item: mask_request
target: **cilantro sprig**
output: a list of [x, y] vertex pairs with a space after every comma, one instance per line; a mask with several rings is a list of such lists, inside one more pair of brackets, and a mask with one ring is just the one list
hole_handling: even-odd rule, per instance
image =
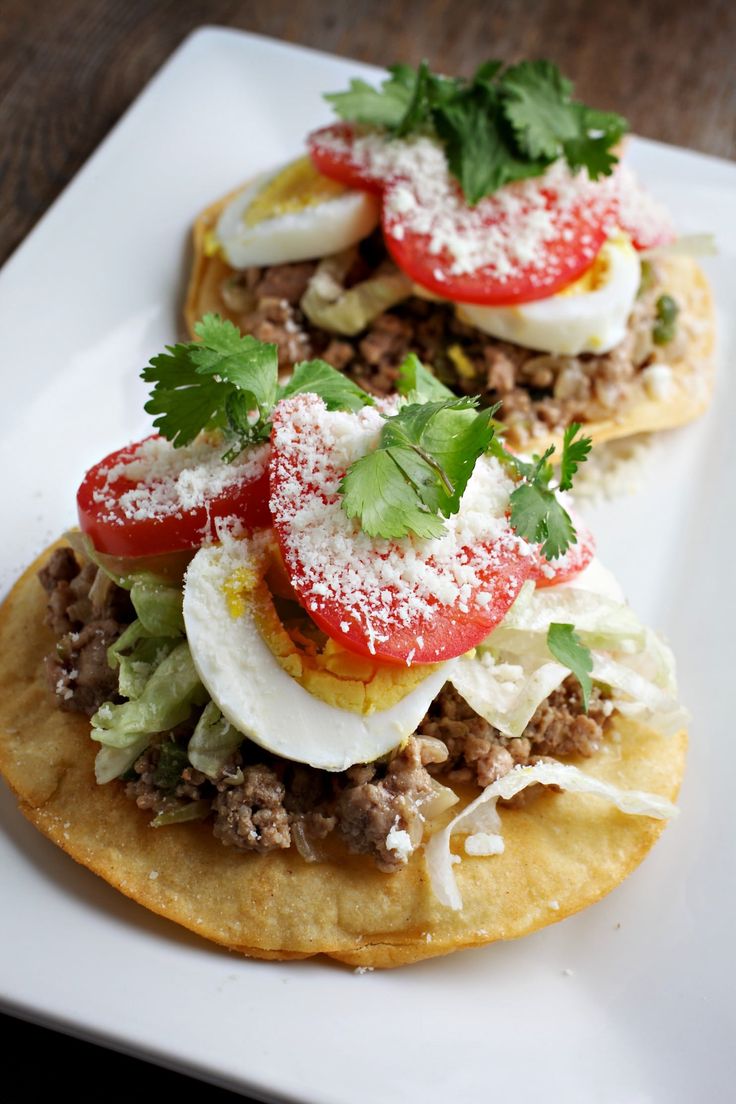
[[376, 449], [360, 458], [351, 465], [341, 483], [342, 505], [348, 516], [359, 518], [362, 529], [372, 537], [401, 538], [410, 532], [420, 537], [437, 538], [445, 531], [442, 517], [447, 518], [459, 510], [461, 498], [479, 456], [487, 450], [494, 432], [491, 424], [493, 409], [477, 411], [478, 398], [452, 398], [436, 401], [410, 402], [385, 421]]
[[547, 646], [552, 655], [564, 666], [569, 668], [580, 684], [582, 692], [584, 711], [588, 712], [589, 702], [592, 686], [591, 674], [593, 666], [593, 661], [590, 649], [582, 643], [572, 624], [558, 623], [550, 623], [547, 634]]
[[[376, 449], [352, 463], [340, 485], [343, 509], [371, 536], [395, 540], [412, 533], [425, 539], [442, 536], [445, 519], [456, 513], [479, 456], [487, 452], [496, 456], [520, 481], [510, 496], [511, 524], [521, 537], [542, 545], [548, 559], [561, 555], [576, 538], [571, 519], [555, 496], [551, 448], [528, 463], [508, 453], [496, 432], [500, 425], [494, 419], [497, 407], [478, 409], [479, 397], [457, 397], [411, 353], [399, 369], [398, 391], [404, 402], [395, 414], [385, 417]], [[233, 461], [246, 448], [270, 437], [272, 410], [281, 399], [307, 392], [320, 396], [329, 410], [356, 411], [375, 402], [372, 397], [322, 359], [297, 363], [289, 382], [279, 385], [277, 346], [244, 335], [230, 322], [210, 313], [195, 325], [198, 341], [170, 346], [146, 365], [141, 378], [154, 385], [144, 409], [155, 416], [153, 425], [177, 448], [189, 444], [204, 430], [222, 429], [228, 446], [223, 460]], [[585, 460], [592, 444], [587, 437], [576, 438], [581, 426], [573, 424], [565, 433], [560, 465], [559, 490], [569, 489], [578, 465]]]
[[325, 95], [341, 119], [384, 129], [397, 138], [420, 133], [435, 134], [444, 145], [449, 167], [471, 205], [512, 181], [541, 175], [551, 163], [563, 157], [574, 172], [585, 168], [593, 179], [610, 174], [617, 159], [613, 148], [627, 130], [627, 121], [615, 113], [598, 111], [572, 99], [573, 86], [549, 60], [527, 61], [506, 67], [498, 60], [484, 62], [470, 79], [450, 78], [431, 73], [425, 61], [416, 69], [406, 65], [394, 65], [378, 89], [361, 80], [352, 80], [348, 90]]
[[153, 357], [141, 374], [144, 380], [154, 385], [144, 410], [155, 415], [154, 426], [177, 448], [190, 444], [202, 430], [224, 430], [229, 444], [224, 460], [232, 461], [248, 446], [267, 439], [270, 433], [270, 416], [278, 400], [298, 393], [311, 392], [320, 396], [329, 409], [356, 410], [373, 403], [371, 396], [323, 360], [315, 360], [298, 363], [290, 380], [281, 387], [278, 382], [278, 357], [277, 346], [240, 333], [236, 326], [214, 314], [207, 314], [195, 325], [198, 341], [166, 347], [166, 352]]
[[357, 518], [369, 536], [397, 539], [410, 533], [427, 538], [439, 537], [444, 530], [443, 520], [458, 511], [461, 498], [478, 458], [485, 452], [495, 456], [519, 482], [510, 495], [510, 521], [518, 536], [540, 545], [547, 559], [559, 558], [577, 539], [572, 520], [557, 496], [556, 490], [569, 490], [579, 465], [585, 461], [592, 445], [591, 438], [578, 435], [582, 426], [573, 422], [564, 433], [559, 479], [555, 486], [554, 446], [527, 462], [505, 450], [495, 417], [497, 406], [478, 411], [478, 397], [458, 399], [411, 353], [400, 366], [397, 389], [407, 403], [392, 417], [387, 418], [376, 449], [352, 463], [342, 482], [343, 508], [349, 516]]
[[[544, 555], [550, 560], [559, 558], [577, 539], [572, 520], [557, 496], [553, 485], [554, 469], [551, 459], [556, 450], [552, 445], [540, 456], [534, 456], [531, 461], [523, 461], [506, 450], [498, 438], [494, 438], [490, 449], [502, 463], [522, 480], [510, 495], [511, 523], [518, 535], [531, 542], [541, 544]], [[584, 436], [578, 437], [581, 427], [579, 423], [571, 423], [564, 433], [560, 464], [559, 490], [569, 490], [579, 465], [586, 460], [592, 445], [592, 439]]]

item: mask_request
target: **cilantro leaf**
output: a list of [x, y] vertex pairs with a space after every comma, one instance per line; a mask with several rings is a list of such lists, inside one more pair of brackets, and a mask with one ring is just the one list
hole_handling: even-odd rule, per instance
[[506, 166], [509, 151], [505, 147], [494, 113], [490, 112], [484, 100], [476, 97], [463, 97], [436, 107], [432, 115], [437, 132], [444, 143], [448, 166], [452, 174], [456, 177], [469, 204], [473, 205], [486, 195], [495, 191], [507, 181]]
[[523, 482], [510, 494], [511, 516], [511, 524], [519, 536], [532, 543], [542, 544], [542, 550], [547, 559], [553, 559], [562, 555], [569, 545], [576, 542], [577, 538], [569, 515], [557, 500], [553, 491], [538, 483]]
[[626, 120], [617, 114], [597, 111], [579, 103], [574, 103], [570, 106], [576, 115], [577, 133], [563, 141], [563, 151], [568, 164], [574, 171], [585, 167], [592, 179], [597, 179], [601, 176], [610, 175], [618, 158], [612, 149], [628, 129]]
[[471, 83], [476, 86], [483, 85], [490, 88], [497, 74], [502, 70], [504, 64], [501, 60], [490, 59], [479, 65], [475, 72]]
[[190, 345], [192, 361], [200, 374], [216, 376], [235, 385], [239, 390], [252, 396], [254, 406], [261, 412], [269, 412], [275, 403], [278, 383], [278, 350], [276, 345], [259, 341], [251, 335], [242, 335], [234, 324], [213, 314], [207, 314], [193, 326], [201, 342]]
[[408, 67], [396, 66], [389, 69], [397, 80], [408, 76], [407, 68], [411, 74], [410, 80], [413, 86], [412, 95], [403, 117], [395, 127], [394, 133], [398, 137], [402, 137], [415, 131], [423, 126], [427, 119], [429, 106], [428, 101], [428, 95], [430, 72], [427, 62], [423, 59], [415, 75]]
[[571, 423], [564, 432], [563, 441], [563, 448], [561, 457], [559, 490], [564, 491], [571, 489], [574, 476], [578, 469], [579, 464], [584, 462], [587, 458], [592, 446], [592, 439], [588, 437], [575, 438], [581, 428], [580, 423]]
[[454, 393], [441, 382], [420, 360], [415, 354], [409, 353], [400, 366], [397, 387], [399, 394], [414, 403], [429, 400], [441, 400], [455, 398]]
[[572, 85], [551, 61], [526, 61], [504, 69], [502, 62], [491, 60], [480, 65], [471, 80], [446, 78], [430, 72], [425, 61], [416, 70], [406, 65], [393, 66], [379, 90], [360, 80], [353, 80], [348, 91], [325, 96], [343, 119], [384, 128], [398, 137], [434, 131], [444, 145], [449, 169], [459, 182], [466, 199], [471, 205], [510, 182], [542, 174], [551, 162], [563, 156], [574, 171], [584, 167], [594, 179], [610, 173], [617, 158], [612, 150], [628, 126], [625, 120], [615, 113], [598, 111], [572, 99]]
[[321, 360], [298, 362], [289, 381], [279, 389], [279, 399], [302, 393], [313, 393], [322, 398], [329, 410], [347, 410], [356, 411], [367, 405], [375, 405], [375, 401], [370, 395], [351, 380], [326, 362]]
[[[577, 539], [572, 520], [550, 485], [554, 475], [554, 468], [550, 460], [555, 451], [554, 447], [548, 448], [545, 453], [529, 462], [522, 461], [506, 451], [495, 438], [490, 449], [506, 467], [522, 477], [523, 482], [513, 490], [510, 496], [512, 526], [521, 537], [533, 543], [541, 543], [544, 556], [550, 560], [559, 558]], [[560, 467], [560, 490], [569, 490], [579, 465], [587, 459], [592, 443], [589, 437], [575, 438], [581, 427], [573, 422], [564, 433]]]
[[380, 449], [359, 459], [350, 467], [341, 484], [342, 506], [349, 518], [359, 518], [362, 529], [370, 536], [396, 540], [411, 531], [421, 538], [436, 538], [442, 534], [445, 526], [437, 516], [429, 512], [407, 482], [404, 471], [397, 461], [402, 461], [401, 450]]
[[359, 79], [352, 79], [348, 92], [326, 93], [323, 98], [331, 104], [338, 115], [346, 120], [393, 129], [399, 127], [410, 114], [417, 82], [417, 76], [414, 70], [407, 66], [393, 66], [390, 78], [382, 82], [380, 90]]
[[406, 405], [397, 415], [387, 420], [381, 435], [381, 446], [388, 448], [396, 446], [410, 449], [433, 475], [430, 481], [432, 488], [432, 502], [425, 500], [425, 504], [447, 516], [458, 511], [462, 495], [478, 458], [487, 448], [493, 434], [490, 424], [492, 413], [489, 408], [480, 412], [475, 411], [476, 399], [467, 398]]
[[166, 352], [153, 357], [142, 373], [143, 379], [154, 384], [145, 411], [155, 415], [154, 425], [176, 448], [189, 444], [204, 430], [221, 429], [229, 432], [230, 446], [222, 459], [234, 460], [248, 445], [267, 439], [270, 433], [270, 416], [279, 398], [311, 391], [322, 397], [329, 409], [357, 410], [375, 401], [354, 383], [322, 360], [314, 360], [297, 365], [290, 381], [283, 388], [278, 386], [278, 355], [276, 345], [262, 342], [249, 335], [244, 335], [230, 322], [208, 313], [195, 327], [199, 341], [167, 347]]
[[563, 555], [571, 545], [577, 543], [577, 535], [570, 516], [563, 506], [559, 503], [553, 493], [549, 491], [551, 498], [550, 507], [547, 515], [543, 532], [544, 539], [542, 547], [542, 551], [548, 560], [554, 560]]
[[[202, 430], [228, 427], [240, 439], [240, 446], [226, 455], [231, 459], [253, 440], [262, 439], [265, 418], [273, 407], [276, 398], [278, 363], [276, 346], [258, 341], [250, 336], [243, 337], [234, 325], [214, 314], [207, 314], [194, 327], [201, 341], [167, 347], [167, 351], [153, 358], [142, 372], [142, 379], [155, 384], [145, 408], [148, 413], [155, 414], [154, 426], [177, 447], [188, 445]], [[251, 411], [258, 414], [254, 420], [249, 417]]]
[[342, 481], [343, 506], [348, 516], [359, 518], [362, 527], [369, 535], [395, 539], [411, 532], [420, 537], [437, 537], [444, 528], [437, 514], [447, 517], [458, 511], [462, 495], [478, 458], [487, 449], [493, 434], [491, 410], [476, 411], [476, 399], [454, 399], [409, 404], [385, 422], [377, 449], [352, 464]]
[[593, 661], [590, 649], [585, 646], [575, 632], [573, 624], [553, 623], [548, 627], [547, 638], [547, 646], [552, 655], [575, 675], [582, 689], [584, 710], [588, 712], [589, 702], [592, 686], [591, 674], [593, 666]]
[[231, 386], [212, 379], [203, 379], [197, 372], [187, 345], [166, 346], [166, 352], [153, 357], [142, 373], [143, 379], [149, 382], [155, 381], [155, 386], [144, 408], [150, 414], [158, 415], [154, 420], [154, 426], [177, 447], [188, 445], [203, 429], [212, 429], [226, 425], [225, 402], [232, 390]]
[[512, 126], [521, 150], [531, 158], [555, 159], [559, 154], [562, 141], [578, 136], [578, 127], [569, 109], [572, 83], [562, 77], [557, 67], [548, 60], [522, 62], [506, 70], [501, 80], [504, 97], [504, 114]]

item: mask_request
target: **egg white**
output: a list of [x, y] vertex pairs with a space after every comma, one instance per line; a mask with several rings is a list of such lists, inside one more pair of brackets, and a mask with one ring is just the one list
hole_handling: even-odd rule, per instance
[[641, 281], [641, 266], [638, 254], [628, 238], [622, 234], [604, 243], [599, 255], [603, 271], [600, 285], [592, 290], [565, 290], [545, 299], [502, 307], [486, 307], [469, 304], [458, 304], [456, 309], [459, 319], [493, 336], [528, 348], [559, 355], [576, 355], [587, 352], [601, 354], [609, 351], [623, 339]]
[[250, 206], [262, 190], [274, 177], [273, 172], [259, 177], [230, 201], [221, 214], [216, 227], [215, 236], [228, 263], [235, 268], [281, 264], [322, 257], [342, 251], [366, 237], [379, 223], [379, 202], [375, 196], [356, 190], [347, 190], [341, 195], [307, 206], [297, 211], [274, 215], [250, 226], [244, 220]]
[[184, 592], [184, 622], [193, 661], [202, 682], [225, 717], [239, 731], [260, 746], [287, 759], [330, 771], [342, 771], [357, 763], [371, 762], [391, 751], [413, 732], [451, 673], [452, 663], [441, 664], [415, 689], [394, 706], [365, 715], [339, 709], [313, 696], [284, 670], [264, 640], [248, 607], [238, 616], [233, 616], [227, 602], [226, 582], [244, 561], [242, 543], [229, 546], [202, 548], [188, 567]]

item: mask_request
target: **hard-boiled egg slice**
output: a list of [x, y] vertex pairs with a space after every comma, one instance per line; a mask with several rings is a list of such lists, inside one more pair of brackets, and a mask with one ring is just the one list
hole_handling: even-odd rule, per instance
[[574, 355], [586, 352], [600, 354], [607, 352], [621, 341], [640, 285], [641, 269], [638, 253], [626, 235], [620, 234], [605, 243], [592, 266], [583, 276], [554, 296], [527, 303], [504, 307], [485, 307], [460, 303], [456, 310], [460, 319], [496, 337], [530, 348], [553, 354]]
[[216, 227], [215, 238], [227, 261], [236, 268], [286, 263], [327, 256], [347, 248], [368, 235], [379, 222], [379, 204], [376, 196], [346, 187], [318, 173], [309, 158], [305, 157], [288, 164], [277, 172], [261, 176], [236, 196], [223, 210]]
[[[184, 592], [184, 619], [193, 661], [206, 688], [226, 718], [243, 734], [272, 753], [325, 770], [340, 771], [357, 763], [370, 762], [392, 750], [414, 731], [449, 675], [452, 664], [408, 669], [396, 666], [374, 687], [375, 671], [358, 669], [363, 657], [341, 657], [329, 649], [326, 663], [305, 673], [303, 658], [284, 639], [268, 586], [264, 582], [270, 552], [263, 542], [231, 541], [224, 545], [200, 549], [188, 568]], [[367, 693], [361, 694], [354, 683], [364, 681]], [[378, 701], [394, 701], [388, 708], [378, 708]]]

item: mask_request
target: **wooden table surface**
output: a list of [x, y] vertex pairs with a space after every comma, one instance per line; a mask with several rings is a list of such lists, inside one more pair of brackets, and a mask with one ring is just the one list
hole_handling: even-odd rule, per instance
[[[636, 133], [724, 157], [736, 158], [736, 4], [724, 0], [381, 0], [300, 0], [1, 0], [0, 19], [0, 263], [16, 247], [172, 51], [191, 30], [207, 22], [245, 29], [381, 65], [400, 59], [415, 63], [426, 56], [432, 67], [450, 73], [467, 73], [490, 55], [510, 60], [544, 56], [551, 58], [575, 81], [578, 95], [591, 104], [625, 114]], [[176, 1075], [1, 1017], [7, 1053], [27, 1049], [43, 1057], [34, 1076], [35, 1088], [56, 1091], [59, 1076], [72, 1077], [83, 1096], [109, 1084], [147, 1099], [167, 1095], [178, 1100], [235, 1100], [225, 1091], [205, 1088]]]
[[624, 113], [637, 133], [725, 157], [736, 158], [736, 3], [727, 0], [343, 0], [9, 0], [1, 0], [0, 19], [0, 263], [15, 248], [171, 52], [193, 28], [208, 22], [244, 29], [383, 65], [399, 59], [415, 63], [425, 56], [433, 67], [449, 73], [467, 73], [489, 56], [511, 59], [548, 56], [575, 80], [578, 95], [592, 105]]

